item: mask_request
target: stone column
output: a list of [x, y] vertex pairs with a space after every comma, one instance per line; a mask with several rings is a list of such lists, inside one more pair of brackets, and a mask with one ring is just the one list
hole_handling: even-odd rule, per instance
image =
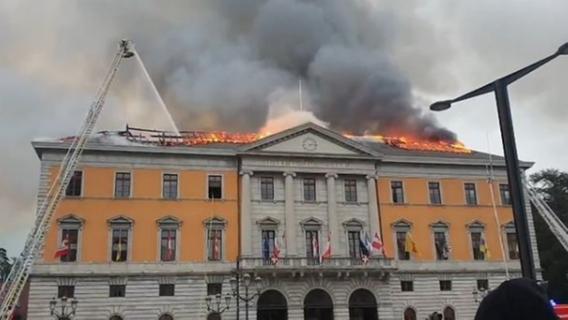
[[[338, 176], [334, 173], [329, 173], [325, 175], [327, 182], [327, 195], [328, 205], [327, 209], [328, 217], [328, 224], [330, 235], [330, 239], [332, 255], [337, 255], [339, 247], [338, 238], [339, 240], [338, 233], [339, 231], [337, 219], [337, 213], [336, 188], [336, 184], [335, 182]], [[323, 238], [322, 236], [322, 241], [327, 241], [325, 234]]]
[[380, 234], [379, 215], [377, 199], [377, 190], [376, 188], [377, 176], [373, 175], [367, 175], [368, 191], [368, 204], [369, 232], [369, 236], [372, 242], [375, 232]]
[[251, 256], [252, 252], [252, 239], [251, 228], [252, 224], [251, 217], [251, 192], [250, 179], [253, 173], [252, 171], [241, 171], [241, 201], [240, 205], [241, 223], [240, 233], [242, 249], [241, 255], [246, 256]]
[[297, 251], [296, 236], [297, 238], [296, 229], [297, 220], [296, 218], [295, 211], [294, 178], [296, 174], [293, 172], [284, 172], [285, 182], [285, 220], [286, 226], [285, 230], [286, 248], [286, 256], [297, 256]]

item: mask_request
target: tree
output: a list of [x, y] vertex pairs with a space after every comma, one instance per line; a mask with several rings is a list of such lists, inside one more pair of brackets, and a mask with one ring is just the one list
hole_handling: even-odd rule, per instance
[[4, 248], [0, 248], [0, 282], [2, 282], [7, 278], [12, 266], [8, 257], [7, 256], [7, 252]]
[[[568, 303], [568, 254], [552, 233], [545, 222], [538, 214], [534, 214], [534, 220], [539, 252], [541, 260], [541, 265], [543, 269], [543, 277], [548, 283], [549, 296], [556, 301], [562, 303]], [[542, 195], [544, 199], [557, 216], [561, 219], [564, 224], [568, 226], [568, 172], [563, 172], [553, 169], [546, 169], [531, 175], [531, 180], [536, 187], [536, 191]], [[533, 206], [533, 212], [537, 211]]]

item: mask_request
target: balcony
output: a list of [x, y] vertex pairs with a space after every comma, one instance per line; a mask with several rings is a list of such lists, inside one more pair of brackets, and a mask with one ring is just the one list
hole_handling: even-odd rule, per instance
[[382, 276], [386, 276], [392, 271], [396, 269], [396, 261], [390, 258], [378, 257], [370, 257], [367, 262], [363, 262], [360, 258], [342, 257], [333, 257], [329, 259], [325, 259], [320, 263], [319, 259], [315, 258], [301, 257], [287, 257], [279, 258], [277, 263], [273, 263], [269, 258], [268, 260], [262, 257], [240, 257], [239, 262], [240, 270], [258, 273], [256, 274], [269, 273], [276, 274], [289, 273], [293, 276], [299, 275], [302, 276], [307, 273], [332, 274], [341, 275], [362, 274], [367, 275], [372, 274]]

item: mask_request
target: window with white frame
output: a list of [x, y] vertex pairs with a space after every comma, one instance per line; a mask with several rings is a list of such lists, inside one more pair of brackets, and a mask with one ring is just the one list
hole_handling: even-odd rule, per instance
[[487, 246], [485, 242], [484, 235], [484, 225], [479, 222], [473, 222], [468, 226], [470, 235], [470, 241], [471, 241], [473, 260], [485, 260], [487, 253]]
[[116, 172], [115, 177], [115, 197], [118, 198], [126, 198], [130, 197], [131, 193], [131, 173], [129, 172]]
[[315, 178], [309, 177], [307, 177], [303, 179], [303, 185], [304, 201], [310, 201], [308, 202], [316, 201], [316, 182]]
[[320, 250], [320, 242], [321, 222], [317, 220], [311, 218], [301, 223], [304, 230], [305, 237], [305, 241], [306, 257], [309, 265], [319, 264]]
[[395, 234], [397, 254], [397, 258], [400, 260], [410, 260], [410, 253], [407, 249], [407, 245], [406, 243], [408, 236], [408, 232], [410, 232], [411, 226], [408, 222], [402, 220], [393, 224], [393, 227]]
[[221, 261], [223, 258], [223, 234], [225, 226], [225, 221], [217, 218], [214, 218], [207, 221], [205, 225], [207, 230], [207, 241], [206, 245], [207, 249], [207, 259], [210, 261]]
[[178, 197], [178, 174], [166, 173], [164, 174], [163, 175], [163, 198], [166, 199], [177, 199]]
[[405, 202], [404, 195], [403, 182], [401, 181], [391, 181], [391, 186], [392, 202], [395, 203], [403, 203]]
[[111, 218], [108, 222], [110, 228], [111, 236], [110, 261], [117, 262], [124, 262], [128, 260], [130, 247], [130, 233], [132, 224], [132, 220], [128, 218], [120, 216], [120, 217]]
[[344, 227], [347, 234], [348, 246], [348, 252], [349, 256], [353, 261], [357, 262], [361, 261], [362, 256], [361, 249], [361, 233], [363, 229], [363, 226], [361, 222], [353, 219], [343, 223]]
[[519, 251], [517, 235], [515, 226], [513, 222], [510, 222], [504, 226], [504, 229], [506, 237], [507, 244], [508, 256], [510, 260], [517, 260], [520, 258]]
[[178, 256], [178, 242], [179, 230], [181, 223], [177, 218], [171, 217], [166, 217], [161, 219], [157, 221], [159, 228], [160, 252], [160, 261], [167, 262], [176, 261]]
[[264, 176], [260, 177], [260, 182], [261, 200], [270, 201], [274, 200], [274, 178], [270, 176]]
[[431, 205], [432, 204], [441, 204], [442, 202], [441, 192], [440, 183], [438, 182], [428, 182], [429, 196]]
[[65, 195], [71, 197], [80, 197], [82, 194], [83, 172], [78, 170], [73, 172], [73, 174], [70, 179], [66, 189]]
[[434, 238], [434, 244], [436, 256], [436, 260], [448, 260], [450, 255], [450, 250], [448, 238], [448, 232], [449, 228], [447, 224], [443, 222], [439, 221], [431, 225], [432, 230]]
[[58, 248], [56, 252], [56, 257], [58, 257], [61, 262], [74, 262], [78, 261], [79, 253], [79, 243], [82, 226], [84, 222], [83, 220], [73, 215], [69, 215], [58, 220], [59, 226], [59, 239]]
[[344, 181], [345, 202], [356, 202], [358, 201], [357, 192], [357, 180], [354, 178], [347, 178]]
[[466, 203], [468, 205], [477, 205], [477, 199], [475, 183], [466, 183], [464, 184], [464, 188]]
[[222, 176], [220, 175], [209, 175], [208, 178], [208, 198], [211, 199], [221, 199], [222, 197]]

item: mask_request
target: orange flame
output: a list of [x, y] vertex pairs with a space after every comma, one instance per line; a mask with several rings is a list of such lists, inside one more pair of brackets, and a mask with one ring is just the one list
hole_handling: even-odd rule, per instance
[[[131, 128], [125, 134], [129, 140], [141, 143], [151, 143], [166, 146], [194, 146], [214, 144], [247, 144], [257, 141], [270, 135], [268, 132], [258, 133], [232, 133], [221, 131], [206, 132], [204, 131], [189, 131], [181, 132], [180, 136], [168, 134], [164, 132]], [[431, 141], [420, 139], [401, 136], [364, 135], [358, 136], [347, 134], [342, 134], [348, 138], [357, 141], [371, 141], [385, 144], [396, 148], [408, 150], [423, 151], [446, 152], [467, 154], [473, 152], [460, 142], [438, 141]]]

